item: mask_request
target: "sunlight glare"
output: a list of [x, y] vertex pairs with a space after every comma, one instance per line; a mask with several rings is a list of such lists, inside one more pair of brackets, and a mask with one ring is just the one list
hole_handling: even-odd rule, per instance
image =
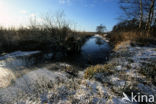
[[11, 22], [9, 18], [10, 17], [9, 12], [9, 11], [6, 4], [4, 4], [1, 0], [0, 2], [0, 15], [1, 13], [0, 20], [0, 25], [4, 26], [8, 26], [10, 23]]

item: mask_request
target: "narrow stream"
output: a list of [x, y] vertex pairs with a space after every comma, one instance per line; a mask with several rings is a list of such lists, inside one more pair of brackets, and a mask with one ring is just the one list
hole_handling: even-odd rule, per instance
[[91, 65], [100, 64], [106, 62], [107, 58], [108, 59], [111, 49], [110, 45], [100, 36], [99, 35], [95, 35], [95, 36], [90, 37], [81, 48], [81, 53], [78, 55], [73, 56], [69, 57], [67, 57], [67, 60], [72, 63], [79, 65]]
[[83, 58], [84, 56], [84, 58], [94, 62], [98, 62], [104, 60], [106, 60], [109, 54], [110, 50], [111, 49], [109, 45], [106, 41], [101, 38], [103, 37], [98, 36], [94, 36], [92, 37], [83, 45], [82, 49], [82, 53], [81, 54]]

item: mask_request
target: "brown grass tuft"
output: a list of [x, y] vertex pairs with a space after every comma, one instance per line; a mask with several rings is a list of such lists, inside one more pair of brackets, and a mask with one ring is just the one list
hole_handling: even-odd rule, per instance
[[156, 44], [156, 38], [154, 37], [155, 36], [149, 33], [144, 32], [130, 31], [124, 32], [124, 31], [122, 32], [112, 32], [110, 35], [110, 40], [111, 44], [115, 46], [124, 41], [131, 41], [129, 42], [133, 45], [139, 45], [144, 46], [142, 45]]
[[106, 65], [101, 65], [91, 66], [86, 69], [84, 76], [84, 78], [92, 78], [95, 74], [100, 73], [104, 74], [105, 75], [109, 75], [113, 73], [114, 66], [111, 64], [104, 64]]

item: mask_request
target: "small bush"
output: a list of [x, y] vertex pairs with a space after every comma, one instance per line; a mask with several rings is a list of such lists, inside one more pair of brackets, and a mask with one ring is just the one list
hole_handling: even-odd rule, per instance
[[155, 81], [156, 77], [155, 74], [156, 76], [156, 67], [155, 63], [142, 63], [144, 64], [142, 68], [140, 69], [140, 73], [141, 73], [148, 77], [149, 79], [150, 77], [155, 85], [156, 83], [156, 79]]
[[113, 72], [114, 66], [111, 64], [107, 64], [103, 65], [99, 65], [88, 67], [85, 72], [84, 77], [87, 78], [92, 78], [95, 74], [100, 73], [105, 74], [103, 75], [108, 75], [113, 74]]

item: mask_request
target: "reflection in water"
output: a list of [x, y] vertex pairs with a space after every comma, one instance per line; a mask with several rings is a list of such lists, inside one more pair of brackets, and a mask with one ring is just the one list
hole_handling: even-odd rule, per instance
[[110, 48], [108, 44], [109, 43], [104, 42], [106, 41], [99, 37], [92, 37], [83, 45], [82, 49], [82, 53], [89, 54], [98, 54], [95, 52], [100, 52], [106, 50], [104, 51], [108, 51]]
[[99, 45], [103, 45], [105, 41], [100, 38], [96, 38], [96, 44]]
[[110, 47], [108, 43], [100, 37], [95, 36], [91, 38], [84, 44], [84, 46], [82, 48], [82, 56], [86, 59], [88, 59], [88, 61], [92, 61], [92, 62], [96, 63], [100, 61], [106, 60], [107, 57], [109, 53], [110, 49]]
[[111, 49], [108, 43], [105, 40], [104, 41], [102, 37], [98, 36], [94, 36], [90, 38], [86, 41], [86, 43], [82, 46], [81, 50], [81, 54], [76, 56], [74, 56], [70, 58], [69, 57], [67, 58], [73, 61], [71, 62], [75, 62], [79, 65], [91, 64], [92, 65], [105, 62], [107, 59]]

